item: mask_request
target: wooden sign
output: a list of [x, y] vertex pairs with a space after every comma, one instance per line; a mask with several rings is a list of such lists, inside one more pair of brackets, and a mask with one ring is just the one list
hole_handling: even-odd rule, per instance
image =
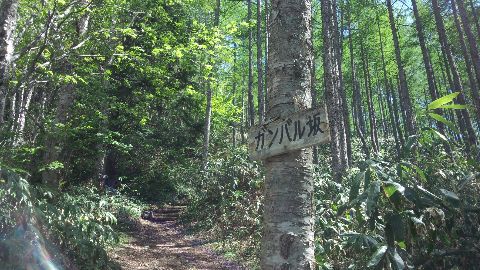
[[329, 127], [328, 122], [327, 115], [323, 107], [298, 112], [285, 119], [278, 119], [259, 125], [253, 127], [249, 130], [248, 141], [249, 152], [252, 159], [259, 160], [265, 159], [269, 157], [309, 147], [319, 144], [326, 143], [330, 141]]

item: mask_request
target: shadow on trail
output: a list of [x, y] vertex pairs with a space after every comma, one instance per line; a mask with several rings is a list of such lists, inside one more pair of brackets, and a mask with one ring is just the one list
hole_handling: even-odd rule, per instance
[[219, 269], [243, 270], [244, 268], [223, 258], [205, 246], [206, 241], [185, 234], [185, 229], [177, 220], [183, 209], [182, 207], [165, 207], [167, 208], [156, 209], [152, 211], [152, 216], [147, 220], [141, 220], [137, 229], [128, 233], [130, 240], [114, 251], [112, 258], [115, 263], [120, 265], [120, 269], [144, 270], [151, 269]]

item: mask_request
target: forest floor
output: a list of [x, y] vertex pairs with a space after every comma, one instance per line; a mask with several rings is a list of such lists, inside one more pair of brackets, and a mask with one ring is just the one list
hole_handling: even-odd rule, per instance
[[111, 257], [116, 265], [125, 270], [147, 270], [184, 269], [195, 270], [206, 269], [222, 269], [239, 270], [244, 268], [235, 263], [229, 261], [206, 246], [208, 242], [193, 235], [186, 235], [184, 226], [179, 223], [178, 219], [182, 209], [181, 207], [167, 207], [153, 210], [153, 216], [147, 220], [140, 220], [138, 226], [132, 231], [128, 233], [128, 240], [115, 249]]

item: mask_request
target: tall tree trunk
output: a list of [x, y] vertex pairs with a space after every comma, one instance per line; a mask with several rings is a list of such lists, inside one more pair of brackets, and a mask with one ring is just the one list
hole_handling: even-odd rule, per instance
[[354, 122], [355, 129], [362, 143], [362, 148], [367, 158], [371, 156], [364, 136], [365, 126], [365, 122], [363, 116], [363, 109], [361, 105], [361, 94], [359, 84], [357, 80], [356, 74], [356, 70], [354, 54], [353, 45], [353, 33], [351, 29], [351, 11], [349, 8], [347, 19], [347, 24], [349, 36], [350, 65], [352, 76], [352, 110]]
[[[67, 123], [69, 112], [74, 102], [76, 94], [75, 91], [75, 85], [72, 83], [67, 83], [60, 87], [56, 113], [54, 124], [63, 124]], [[45, 148], [45, 152], [43, 158], [44, 165], [48, 166], [53, 162], [58, 161], [60, 157], [61, 149], [63, 146], [64, 142], [58, 138], [56, 134], [58, 131], [55, 125], [53, 128], [52, 134], [47, 135]], [[88, 29], [88, 25], [90, 17], [89, 12], [85, 12], [78, 20], [76, 23], [77, 37], [74, 44], [79, 44], [82, 38]], [[58, 188], [60, 184], [60, 173], [55, 170], [46, 169], [42, 173], [42, 179], [43, 183], [55, 188]], [[70, 74], [74, 73], [74, 65], [67, 59], [63, 61], [60, 67], [64, 74]], [[82, 0], [79, 2], [80, 8], [85, 8], [89, 4], [88, 0]]]
[[383, 79], [384, 87], [386, 91], [387, 99], [387, 105], [389, 112], [390, 119], [396, 147], [397, 155], [400, 156], [401, 146], [404, 143], [400, 141], [400, 136], [401, 128], [399, 124], [397, 123], [393, 106], [393, 101], [394, 97], [392, 94], [392, 87], [388, 80], [387, 72], [386, 68], [385, 55], [384, 51], [383, 38], [381, 31], [380, 24], [380, 19], [377, 15], [376, 21], [377, 19], [377, 25], [379, 38], [381, 57], [383, 75]]
[[258, 85], [258, 105], [259, 123], [263, 123], [265, 116], [265, 98], [263, 89], [263, 73], [262, 60], [263, 62], [262, 55], [263, 53], [262, 48], [262, 39], [261, 37], [262, 27], [261, 0], [257, 0], [257, 57], [257, 63]]
[[[266, 101], [267, 103], [267, 93], [268, 85], [267, 87], [268, 82], [267, 77], [269, 77], [265, 74], [268, 74], [268, 59], [269, 29], [269, 18], [270, 14], [269, 7], [269, 0], [264, 0], [265, 16], [265, 33], [264, 31], [265, 39], [265, 43], [264, 64], [265, 69], [264, 73], [265, 75], [264, 78], [264, 105], [265, 111], [267, 107]], [[266, 115], [266, 111], [264, 112]]]
[[364, 135], [365, 129], [365, 120], [363, 116], [363, 106], [361, 106], [361, 101], [362, 99], [359, 84], [357, 80], [353, 45], [353, 33], [351, 29], [351, 16], [350, 13], [347, 20], [349, 35], [349, 43], [350, 59], [350, 63], [352, 75], [352, 84], [353, 94], [352, 94], [356, 120], [359, 127], [360, 132]]
[[[210, 136], [211, 129], [212, 107], [212, 91], [210, 79], [207, 83], [206, 100], [206, 105], [204, 129], [203, 152], [202, 157], [203, 155], [203, 169], [206, 170], [208, 165], [209, 150]], [[216, 6], [214, 16], [214, 28], [219, 27], [220, 14], [221, 2], [220, 0], [216, 0]]]
[[[310, 24], [312, 35], [311, 33], [310, 37], [312, 58], [311, 79], [311, 94], [312, 100], [311, 104], [312, 108], [317, 108], [318, 106], [317, 94], [316, 83], [316, 64], [315, 62], [317, 58], [316, 52], [314, 49], [314, 42], [313, 27], [313, 23]], [[317, 164], [319, 163], [318, 150], [318, 146], [314, 146], [312, 147], [313, 155], [313, 164]], [[311, 16], [312, 16], [311, 20], [312, 22], [315, 15], [314, 14], [313, 5], [311, 5]]]
[[341, 94], [341, 86], [339, 70], [338, 53], [338, 29], [336, 26], [336, 10], [335, 1], [329, 0], [321, 0], [322, 20], [323, 50], [324, 84], [327, 107], [329, 117], [329, 121], [331, 141], [330, 145], [331, 147], [332, 165], [333, 177], [334, 181], [340, 182], [342, 177], [348, 165], [346, 158], [347, 154], [346, 151], [345, 128], [343, 116], [343, 108]]
[[[246, 143], [245, 128], [247, 125], [248, 127], [246, 118], [245, 99], [245, 87], [242, 86], [241, 100], [242, 112], [242, 117], [240, 123], [240, 129], [242, 144]], [[246, 73], [242, 72], [243, 76], [242, 80], [244, 83], [245, 79], [245, 74]]]
[[15, 136], [14, 141], [14, 146], [18, 146], [24, 143], [24, 132], [26, 123], [27, 113], [29, 109], [32, 97], [34, 92], [35, 86], [31, 84], [28, 84], [25, 89], [22, 90], [19, 96], [19, 107], [17, 117], [14, 122], [14, 132]]
[[[436, 85], [436, 81], [429, 52], [426, 45], [424, 33], [423, 24], [421, 19], [419, 13], [416, 0], [411, 0], [412, 4], [413, 11], [415, 19], [415, 23], [420, 47], [422, 52], [423, 62], [427, 77], [428, 88], [431, 100], [435, 100], [439, 98], [439, 92]], [[440, 133], [445, 134], [445, 125], [442, 123], [437, 121], [436, 124]], [[444, 143], [445, 150], [452, 156], [451, 151], [450, 145], [448, 143]], [[437, 109], [435, 112], [440, 115], [442, 115], [441, 109]]]
[[[265, 160], [266, 171], [265, 186], [264, 227], [262, 243], [261, 269], [265, 270], [282, 269], [314, 269], [314, 217], [313, 194], [314, 188], [311, 169], [312, 157], [312, 149], [304, 149], [273, 157]], [[268, 93], [269, 105], [267, 116], [271, 118], [280, 117], [287, 117], [294, 112], [303, 110], [311, 106], [311, 72], [312, 64], [310, 19], [311, 4], [309, 0], [300, 1], [296, 0], [272, 0], [272, 14], [279, 14], [271, 17], [271, 27], [269, 49], [269, 89]]]
[[[453, 82], [452, 88], [455, 91], [460, 93], [456, 99], [456, 103], [461, 104], [465, 104], [465, 100], [463, 92], [463, 87], [461, 82], [459, 73], [455, 63], [453, 57], [446, 35], [445, 27], [441, 15], [437, 0], [432, 0], [432, 4], [435, 21], [442, 51], [445, 56], [449, 66], [452, 74]], [[462, 115], [458, 117], [463, 119], [463, 121], [459, 121], [460, 127], [463, 131], [465, 136], [468, 140], [467, 145], [476, 145], [476, 140], [475, 133], [472, 126], [469, 114], [467, 110], [460, 110], [457, 113]]]
[[[476, 85], [472, 79], [473, 86], [471, 85], [472, 96], [474, 101], [474, 105], [476, 109], [477, 119], [480, 123], [480, 96], [479, 92], [478, 85], [480, 85], [480, 57], [476, 40], [472, 31], [470, 24], [468, 20], [467, 13], [465, 7], [464, 0], [457, 0], [455, 1], [451, 0], [452, 6], [454, 13], [454, 17], [456, 20], [457, 27], [460, 37], [462, 48], [466, 50], [466, 47], [464, 43], [463, 36], [461, 32], [461, 28], [458, 22], [455, 2], [457, 3], [458, 9], [462, 23], [464, 31], [468, 41], [470, 52], [470, 54], [477, 81]], [[468, 67], [471, 63], [467, 58], [468, 58], [465, 51], [465, 60], [467, 64], [467, 70], [469, 72], [469, 76], [471, 76], [471, 67]]]
[[14, 34], [17, 23], [17, 18], [18, 0], [4, 0], [0, 2], [0, 127], [3, 126], [5, 114], [6, 98], [8, 94], [8, 85], [10, 80], [14, 48]]
[[397, 30], [395, 24], [395, 19], [393, 13], [393, 9], [392, 5], [391, 0], [386, 0], [389, 15], [390, 25], [391, 30], [394, 44], [396, 61], [398, 69], [398, 75], [400, 88], [399, 89], [400, 105], [405, 115], [405, 119], [404, 120], [406, 128], [406, 132], [408, 136], [416, 134], [416, 128], [415, 117], [414, 113], [411, 99], [408, 88], [406, 76], [402, 61], [398, 35]]
[[[233, 98], [232, 99], [232, 104], [234, 108], [237, 104], [236, 98], [237, 86], [236, 72], [237, 70], [237, 45], [238, 44], [234, 43], [234, 58], [232, 74], [232, 81], [233, 79], [232, 86], [232, 94]], [[236, 136], [237, 138], [237, 123], [233, 123], [232, 126], [232, 143], [234, 148], [236, 147], [237, 143]]]
[[248, 43], [248, 126], [250, 127], [254, 125], [255, 111], [254, 105], [253, 88], [253, 56], [252, 47], [253, 33], [252, 28], [250, 25], [252, 18], [252, 0], [248, 0], [248, 10], [247, 21], [249, 26]]
[[[401, 128], [401, 120], [398, 103], [398, 98], [396, 95], [395, 91], [393, 91], [394, 87], [393, 88], [393, 83], [390, 83], [391, 87], [390, 89], [392, 89], [391, 94], [394, 111], [395, 120], [398, 130], [399, 140], [402, 146], [404, 145], [406, 139], [403, 132]], [[399, 91], [400, 86], [397, 79], [397, 94]]]
[[374, 109], [372, 95], [371, 84], [370, 73], [369, 69], [368, 56], [365, 50], [364, 45], [362, 40], [361, 43], [361, 53], [362, 63], [364, 75], [365, 88], [365, 92], [367, 96], [367, 106], [369, 114], [370, 132], [370, 137], [372, 146], [374, 153], [379, 153], [378, 141], [376, 121], [375, 111]]
[[[413, 11], [415, 19], [415, 23], [420, 47], [421, 48], [424, 66], [426, 72], [429, 92], [431, 100], [435, 100], [439, 98], [438, 89], [437, 91], [435, 79], [434, 72], [428, 49], [426, 45], [422, 21], [420, 17], [418, 9], [416, 0], [411, 0], [412, 4]], [[437, 122], [437, 126], [440, 132], [443, 134], [445, 133], [445, 128], [443, 123]], [[437, 110], [436, 113], [441, 114], [441, 110]], [[449, 148], [448, 145], [444, 145], [447, 147], [447, 152]]]
[[472, 16], [476, 27], [477, 33], [477, 38], [480, 39], [480, 24], [477, 11], [475, 6], [473, 0], [469, 0], [470, 5], [472, 10]]
[[[343, 152], [347, 153], [343, 161], [343, 162], [347, 168], [351, 165], [352, 161], [351, 131], [350, 128], [350, 121], [348, 109], [348, 104], [343, 76], [342, 68], [343, 56], [343, 37], [344, 17], [343, 13], [341, 13], [339, 8], [339, 12], [341, 16], [340, 22], [340, 29], [336, 23], [335, 26], [335, 32], [337, 44], [336, 43], [337, 51], [337, 64], [339, 68], [340, 92], [343, 114], [344, 137], [343, 141], [345, 142], [343, 146], [344, 148]], [[335, 22], [337, 21], [336, 15], [334, 16]], [[334, 7], [336, 10], [336, 5], [334, 2]]]
[[[444, 68], [446, 78], [446, 82], [448, 83], [446, 94], [451, 94], [454, 90], [455, 88], [454, 83], [452, 77], [451, 71], [446, 55], [444, 51], [441, 52], [442, 60]], [[455, 137], [457, 141], [458, 140], [462, 140], [466, 142], [468, 142], [466, 135], [465, 137], [466, 131], [465, 122], [463, 118], [463, 114], [459, 110], [455, 110], [455, 115], [457, 119], [458, 126], [462, 135], [458, 134], [452, 130], [449, 131], [453, 132], [453, 137]], [[454, 122], [454, 118], [453, 114], [449, 114], [449, 120], [453, 122]], [[444, 80], [445, 82], [445, 77]]]

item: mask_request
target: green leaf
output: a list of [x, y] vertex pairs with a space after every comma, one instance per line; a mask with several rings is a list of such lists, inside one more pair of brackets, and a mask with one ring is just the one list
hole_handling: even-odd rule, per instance
[[403, 194], [405, 190], [405, 187], [404, 187], [398, 183], [390, 181], [386, 182], [384, 182], [383, 188], [386, 195], [389, 198], [397, 191]]
[[459, 133], [458, 129], [455, 126], [452, 122], [446, 119], [440, 115], [435, 113], [428, 113], [429, 116], [438, 121], [446, 125], [451, 129], [457, 133]]
[[428, 110], [434, 110], [441, 107], [443, 105], [453, 101], [460, 93], [461, 92], [456, 92], [445, 96], [433, 101], [429, 104], [428, 105]]
[[431, 132], [438, 137], [443, 141], [448, 143], [449, 142], [446, 136], [434, 129], [431, 129]]
[[442, 109], [465, 109], [469, 108], [465, 105], [457, 104], [451, 104], [447, 105], [443, 105], [438, 108]]
[[370, 260], [367, 266], [368, 267], [375, 267], [381, 262], [385, 255], [387, 250], [387, 246], [385, 244], [384, 246], [380, 246], [373, 255]]
[[349, 200], [350, 202], [356, 198], [358, 197], [359, 193], [360, 184], [365, 178], [365, 171], [362, 171], [357, 174], [353, 180], [349, 195]]

